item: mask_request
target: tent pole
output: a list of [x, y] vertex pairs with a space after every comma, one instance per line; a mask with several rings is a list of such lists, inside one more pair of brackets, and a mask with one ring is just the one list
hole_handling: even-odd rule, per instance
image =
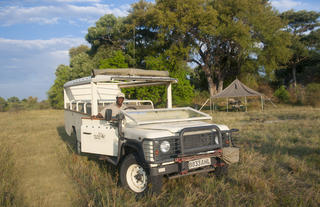
[[247, 112], [247, 100], [245, 95], [245, 112]]
[[228, 97], [227, 99], [227, 113], [228, 111]]
[[266, 99], [264, 99], [270, 101], [272, 105], [276, 108], [278, 107], [272, 102], [270, 98], [266, 97]]
[[264, 110], [263, 103], [263, 97], [261, 96], [260, 95], [261, 99], [261, 104], [262, 112]]
[[214, 113], [215, 109], [214, 106], [215, 108], [214, 102], [212, 102], [213, 110]]
[[200, 112], [205, 105], [206, 105], [209, 100], [208, 98], [204, 104], [203, 104], [199, 110]]

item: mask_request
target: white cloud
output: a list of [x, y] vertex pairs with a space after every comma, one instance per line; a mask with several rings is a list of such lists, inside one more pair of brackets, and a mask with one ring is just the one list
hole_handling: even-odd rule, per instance
[[131, 5], [123, 5], [118, 8], [114, 8], [106, 4], [94, 3], [93, 4], [82, 6], [70, 4], [62, 4], [51, 6], [38, 6], [30, 7], [14, 6], [0, 7], [0, 25], [4, 26], [8, 26], [16, 24], [34, 23], [45, 24], [55, 24], [59, 22], [64, 20], [68, 21], [70, 20], [74, 21], [77, 19], [83, 19], [87, 21], [90, 20], [90, 22], [95, 21], [100, 17], [106, 14], [113, 14], [116, 16], [126, 16]]
[[0, 38], [0, 51], [3, 50], [16, 50], [22, 50], [26, 49], [37, 50], [54, 50], [57, 48], [68, 48], [80, 45], [81, 44], [89, 44], [82, 38], [74, 38], [68, 37], [66, 38], [54, 38], [46, 40], [40, 40], [42, 39], [34, 40], [20, 40], [10, 39]]
[[41, 24], [57, 24], [59, 19], [61, 18], [56, 17], [49, 19], [50, 18], [36, 17], [30, 17], [29, 20], [31, 22], [33, 22]]
[[66, 37], [62, 38], [54, 38], [46, 40], [21, 40], [0, 38], [0, 96], [7, 98], [13, 96], [17, 96], [20, 98], [24, 98], [30, 96], [37, 96], [41, 100], [46, 99], [46, 93], [53, 83], [55, 77], [54, 73], [58, 65], [63, 64], [69, 65], [69, 57], [68, 50], [72, 47], [78, 46], [81, 44], [87, 44], [83, 38], [75, 38]]
[[53, 51], [49, 53], [51, 56], [58, 58], [63, 58], [68, 57], [69, 53], [69, 51], [67, 50], [55, 50], [57, 51]]
[[272, 0], [271, 2], [272, 6], [273, 6], [279, 10], [282, 11], [284, 11], [297, 8], [305, 5], [305, 4], [299, 1], [289, 0]]

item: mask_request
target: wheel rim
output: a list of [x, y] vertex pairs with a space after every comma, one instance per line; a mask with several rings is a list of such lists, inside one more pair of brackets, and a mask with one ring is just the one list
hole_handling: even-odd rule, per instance
[[127, 181], [129, 188], [135, 192], [139, 193], [142, 192], [146, 189], [147, 185], [147, 176], [145, 171], [140, 165], [136, 164], [131, 164], [133, 165], [130, 165], [127, 171], [126, 176]]

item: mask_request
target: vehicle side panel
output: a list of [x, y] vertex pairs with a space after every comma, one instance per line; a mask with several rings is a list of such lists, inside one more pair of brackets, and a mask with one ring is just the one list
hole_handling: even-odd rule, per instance
[[71, 135], [73, 131], [73, 127], [75, 128], [77, 136], [77, 139], [80, 140], [80, 136], [81, 122], [81, 118], [84, 117], [90, 117], [90, 115], [74, 111], [69, 110], [65, 109], [67, 110], [64, 110], [64, 114], [65, 128], [66, 132], [69, 136]]

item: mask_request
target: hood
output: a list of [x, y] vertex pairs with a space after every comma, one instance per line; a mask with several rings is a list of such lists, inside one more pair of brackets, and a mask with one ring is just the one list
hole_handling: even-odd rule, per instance
[[155, 138], [164, 137], [175, 136], [177, 132], [178, 133], [183, 129], [185, 128], [192, 127], [209, 126], [214, 125], [218, 126], [221, 130], [228, 130], [228, 127], [224, 125], [220, 125], [212, 124], [201, 121], [194, 121], [190, 122], [184, 122], [162, 123], [155, 124], [139, 125], [130, 125], [124, 128], [123, 131], [125, 135], [125, 137], [130, 138], [136, 139], [141, 138]]

